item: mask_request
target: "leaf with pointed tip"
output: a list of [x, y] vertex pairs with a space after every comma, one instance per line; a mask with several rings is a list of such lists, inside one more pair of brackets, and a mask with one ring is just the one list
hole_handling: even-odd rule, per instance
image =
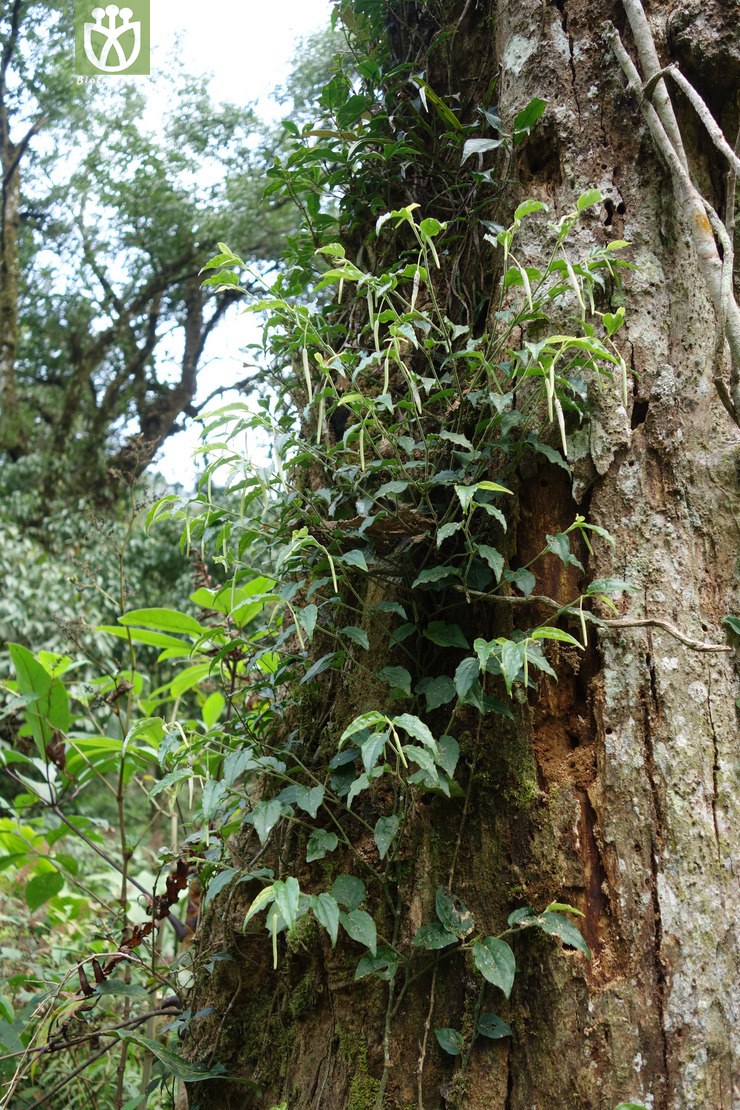
[[340, 923], [351, 938], [369, 949], [374, 957], [377, 953], [377, 932], [374, 920], [367, 912], [358, 909], [354, 909], [349, 912], [340, 914]]
[[375, 840], [381, 860], [385, 858], [391, 843], [398, 830], [400, 823], [400, 818], [395, 815], [388, 816], [379, 818], [375, 825], [374, 834]]
[[435, 1030], [435, 1036], [441, 1048], [450, 1055], [455, 1056], [461, 1055], [464, 1044], [464, 1040], [462, 1036], [458, 1031], [451, 1028], [440, 1028]]
[[308, 863], [323, 859], [329, 853], [335, 850], [338, 844], [338, 837], [336, 833], [320, 829], [315, 829], [308, 838], [306, 849], [306, 862]]
[[330, 891], [334, 899], [348, 910], [355, 910], [367, 898], [364, 883], [355, 876], [343, 874], [337, 877]]
[[426, 708], [430, 711], [435, 709], [442, 705], [446, 704], [456, 696], [455, 686], [451, 677], [447, 675], [442, 675], [434, 678], [429, 677], [422, 680], [416, 687], [417, 693], [423, 694], [426, 700]]
[[558, 938], [566, 944], [579, 950], [590, 960], [591, 952], [585, 940], [579, 930], [568, 920], [557, 913], [546, 911], [538, 916], [536, 923], [543, 932]]
[[432, 922], [418, 928], [413, 939], [413, 946], [427, 950], [437, 950], [445, 948], [458, 941], [458, 937], [445, 928], [440, 922]]
[[458, 898], [449, 895], [440, 886], [435, 893], [435, 905], [437, 916], [443, 927], [458, 937], [463, 938], [470, 934], [475, 926], [474, 918], [464, 903]]
[[292, 931], [295, 926], [300, 897], [300, 889], [298, 880], [291, 876], [284, 881], [277, 880], [273, 885], [273, 891], [275, 903], [287, 926], [288, 931]]
[[385, 666], [379, 673], [378, 677], [387, 682], [393, 690], [400, 690], [409, 697], [411, 696], [411, 676], [409, 672], [406, 668], [399, 666]]
[[329, 893], [323, 893], [317, 896], [312, 894], [310, 902], [315, 918], [328, 933], [333, 947], [336, 945], [340, 916], [339, 904]]
[[487, 937], [473, 945], [472, 955], [475, 965], [487, 981], [499, 987], [508, 999], [510, 995], [516, 972], [516, 965], [513, 951], [506, 942], [496, 937]]
[[266, 843], [268, 836], [281, 817], [282, 803], [276, 799], [268, 802], [262, 801], [257, 803], [252, 811], [252, 822], [262, 845]]
[[296, 790], [295, 802], [297, 806], [308, 813], [312, 818], [316, 818], [318, 810], [323, 801], [325, 791], [323, 785], [318, 785], [312, 788], [300, 787]]
[[508, 1024], [495, 1014], [491, 1013], [485, 1013], [480, 1015], [476, 1027], [478, 1033], [490, 1039], [500, 1039], [512, 1035], [512, 1031]]
[[433, 736], [427, 725], [417, 717], [411, 714], [405, 713], [395, 717], [393, 723], [396, 728], [401, 728], [414, 738], [431, 750], [436, 753], [437, 746]]
[[461, 661], [456, 670], [454, 680], [455, 689], [459, 698], [464, 699], [478, 678], [480, 673], [480, 667], [478, 657], [469, 657]]
[[431, 621], [422, 635], [434, 644], [444, 647], [455, 647], [468, 650], [469, 644], [463, 632], [457, 624], [449, 624], [444, 621]]

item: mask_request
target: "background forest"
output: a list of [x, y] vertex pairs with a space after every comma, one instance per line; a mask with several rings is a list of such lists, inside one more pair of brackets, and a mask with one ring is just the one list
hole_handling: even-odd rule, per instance
[[[8, 0], [0, 17], [0, 406], [0, 1106], [400, 1110], [453, 1107], [667, 1110], [733, 1106], [732, 1004], [732, 750], [736, 729], [736, 452], [740, 407], [740, 326], [734, 258], [740, 62], [726, 13], [681, 3], [565, 3], [340, 0], [328, 28], [303, 46], [282, 95], [282, 122], [213, 99], [208, 82], [173, 66], [159, 116], [135, 81], [72, 81], [68, 0]], [[244, 352], [243, 379], [197, 392], [219, 326], [247, 312], [262, 337]], [[196, 486], [168, 484], [157, 470], [157, 454], [191, 420], [203, 424]]]

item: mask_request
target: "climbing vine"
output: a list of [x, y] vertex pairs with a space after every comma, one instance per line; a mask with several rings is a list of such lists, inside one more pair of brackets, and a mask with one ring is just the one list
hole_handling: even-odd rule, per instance
[[[236, 938], [268, 946], [277, 973], [306, 953], [338, 948], [352, 958], [352, 982], [377, 980], [386, 992], [382, 1075], [363, 1084], [362, 1105], [382, 1108], [390, 1072], [395, 1021], [410, 990], [423, 988], [429, 999], [417, 1070], [420, 1107], [425, 1060], [435, 1044], [457, 1062], [455, 1095], [461, 1104], [473, 1046], [511, 1036], [507, 1006], [530, 939], [539, 932], [590, 958], [575, 909], [555, 890], [494, 920], [465, 904], [456, 883], [459, 853], [487, 738], [524, 729], [528, 707], [544, 683], [557, 681], [558, 661], [587, 649], [592, 628], [636, 624], [609, 616], [628, 584], [616, 577], [589, 580], [585, 565], [594, 545], [613, 541], [582, 514], [542, 540], [534, 558], [521, 559], [516, 537], [520, 506], [537, 463], [568, 473], [593, 394], [612, 389], [625, 405], [627, 372], [617, 340], [626, 312], [621, 282], [626, 241], [580, 251], [578, 229], [603, 197], [588, 189], [563, 213], [532, 197], [510, 206], [516, 151], [537, 127], [547, 105], [535, 98], [509, 122], [500, 118], [493, 85], [483, 103], [470, 106], [438, 97], [422, 57], [392, 66], [378, 27], [383, 5], [370, 1], [342, 6], [350, 47], [322, 94], [317, 122], [303, 128], [285, 123], [294, 148], [269, 174], [267, 196], [296, 204], [303, 221], [274, 280], [251, 274], [264, 293], [247, 307], [263, 321], [266, 385], [257, 398], [210, 413], [204, 425], [202, 477], [195, 497], [167, 494], [148, 513], [148, 527], [177, 520], [198, 576], [189, 611], [129, 607], [122, 585], [115, 622], [95, 629], [124, 650], [94, 678], [73, 659], [12, 646], [9, 715], [27, 749], [4, 751], [4, 764], [25, 793], [15, 798], [16, 818], [0, 828], [12, 865], [28, 869], [29, 907], [62, 897], [64, 861], [40, 846], [41, 822], [17, 816], [43, 805], [58, 823], [43, 830], [50, 850], [64, 821], [96, 858], [121, 874], [119, 932], [113, 957], [99, 938], [16, 1023], [6, 1014], [19, 1064], [11, 1089], [29, 1061], [98, 1035], [157, 1059], [141, 1069], [145, 1094], [178, 1078], [193, 1084], [218, 1077], [218, 1037], [226, 1016], [185, 1008], [188, 988], [209, 978], [231, 954], [157, 948], [157, 927], [169, 919], [181, 941], [193, 930], [174, 915], [184, 889], [195, 909], [236, 923]], [[435, 876], [419, 922], [408, 910], [407, 886], [419, 809], [431, 798], [450, 819], [447, 868]], [[162, 850], [148, 886], [133, 876], [123, 800], [132, 781], [173, 825], [172, 847]], [[88, 786], [112, 781], [120, 821], [119, 865], [90, 821], [70, 821], [64, 808]], [[195, 1065], [135, 1027], [166, 1015], [177, 1033], [211, 1017], [217, 1027], [210, 1060]], [[436, 1022], [438, 970], [456, 959], [476, 983], [471, 1005]], [[134, 995], [138, 987], [149, 1000], [166, 987], [175, 1001], [89, 1034], [111, 994]], [[203, 269], [207, 286], [245, 293], [244, 262], [227, 244]], [[542, 567], [558, 561], [567, 593], [548, 593]], [[274, 467], [260, 470], [250, 452], [259, 437], [272, 445]], [[127, 884], [136, 885], [143, 903], [130, 913]], [[524, 244], [546, 243], [536, 266]], [[79, 907], [54, 906], [65, 924]], [[701, 651], [726, 649], [686, 640]]]

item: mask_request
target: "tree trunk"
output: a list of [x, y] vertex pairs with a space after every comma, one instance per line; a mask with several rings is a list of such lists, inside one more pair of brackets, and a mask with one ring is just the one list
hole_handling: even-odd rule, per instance
[[[621, 1100], [642, 1103], [651, 1110], [728, 1109], [738, 1105], [731, 1057], [738, 1002], [735, 923], [738, 909], [734, 858], [739, 824], [730, 765], [737, 728], [732, 654], [696, 650], [657, 625], [599, 630], [578, 666], [564, 649], [557, 664], [559, 683], [546, 680], [514, 726], [486, 716], [459, 738], [467, 768], [466, 799], [419, 801], [404, 858], [402, 943], [434, 915], [434, 891], [454, 874], [454, 888], [488, 932], [499, 932], [514, 907], [564, 901], [580, 907], [593, 960], [530, 937], [515, 948], [519, 970], [510, 1004], [499, 1010], [513, 1029], [513, 1037], [474, 1045], [465, 1072], [436, 1046], [435, 1027], [470, 1028], [478, 989], [463, 958], [455, 955], [413, 983], [388, 1027], [388, 983], [353, 979], [358, 950], [347, 941], [331, 951], [324, 935], [295, 946], [272, 972], [269, 939], [239, 933], [252, 886], [205, 915], [196, 949], [199, 969], [219, 950], [232, 958], [199, 971], [193, 1007], [215, 1006], [215, 1015], [192, 1026], [190, 1053], [223, 1061], [231, 1079], [194, 1087], [190, 1104], [208, 1110], [288, 1104], [289, 1110], [317, 1110], [463, 1106], [472, 1110], [612, 1110]], [[546, 460], [522, 476], [515, 546], [520, 567], [541, 549], [543, 535], [566, 530], [578, 512], [616, 539], [588, 559], [589, 577], [621, 577], [639, 587], [618, 616], [663, 618], [695, 641], [722, 644], [737, 549], [735, 426], [715, 392], [717, 324], [669, 178], [602, 33], [610, 19], [634, 51], [621, 6], [608, 0], [473, 0], [438, 18], [438, 25], [459, 30], [448, 42], [447, 64], [430, 67], [428, 80], [435, 92], [481, 104], [500, 67], [498, 114], [509, 123], [534, 96], [548, 102], [540, 127], [519, 150], [502, 224], [524, 196], [546, 201], [553, 220], [572, 210], [579, 193], [596, 186], [606, 199], [576, 232], [579, 249], [625, 238], [637, 270], [627, 278], [627, 326], [620, 346], [631, 370], [627, 409], [609, 389], [593, 390], [588, 429], [574, 436], [574, 481]], [[691, 19], [700, 20], [709, 49], [691, 54], [690, 74], [730, 136], [739, 123], [731, 99], [740, 75], [733, 38], [696, 4], [652, 0], [648, 14], [663, 63], [671, 61], [665, 27], [678, 27], [672, 43], [691, 42]], [[724, 185], [720, 164], [688, 105], [677, 102], [686, 150], [696, 180], [721, 208]], [[329, 714], [335, 739], [371, 696], [356, 684], [335, 690]], [[539, 576], [537, 592], [559, 599], [570, 596], [553, 560]], [[480, 607], [462, 605], [454, 617], [468, 632], [491, 617]], [[533, 221], [521, 262], [536, 263], [545, 250]], [[301, 871], [302, 851], [290, 839], [282, 848], [286, 871]], [[406, 32], [399, 18], [391, 29], [401, 58]], [[713, 86], [703, 84], [702, 57], [711, 58]], [[237, 1084], [252, 1079], [262, 1093]]]
[[9, 452], [12, 457], [21, 444], [21, 432], [15, 369], [16, 352], [18, 335], [18, 286], [19, 274], [18, 237], [20, 222], [20, 166], [17, 162], [17, 147], [6, 137], [2, 149], [2, 203], [0, 231], [0, 413], [2, 418], [0, 428], [0, 448]]

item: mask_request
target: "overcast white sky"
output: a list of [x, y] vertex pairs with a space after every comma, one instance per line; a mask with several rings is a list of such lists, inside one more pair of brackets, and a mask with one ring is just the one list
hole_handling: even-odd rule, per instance
[[[157, 68], [166, 66], [166, 58], [176, 49], [175, 40], [179, 39], [179, 52], [188, 72], [195, 74], [213, 73], [211, 87], [215, 98], [245, 105], [256, 101], [263, 117], [277, 114], [276, 106], [270, 102], [270, 91], [285, 81], [290, 71], [290, 62], [301, 39], [327, 25], [332, 7], [331, 0], [174, 0], [151, 0], [152, 77], [156, 77]], [[251, 316], [241, 315], [221, 326], [206, 352], [207, 361], [199, 377], [199, 398], [203, 398], [223, 383], [245, 376], [239, 348], [260, 338]], [[160, 454], [158, 468], [168, 480], [189, 484], [196, 473], [191, 454], [198, 443], [198, 430], [194, 428], [169, 440]], [[238, 253], [242, 244], [230, 244]]]

